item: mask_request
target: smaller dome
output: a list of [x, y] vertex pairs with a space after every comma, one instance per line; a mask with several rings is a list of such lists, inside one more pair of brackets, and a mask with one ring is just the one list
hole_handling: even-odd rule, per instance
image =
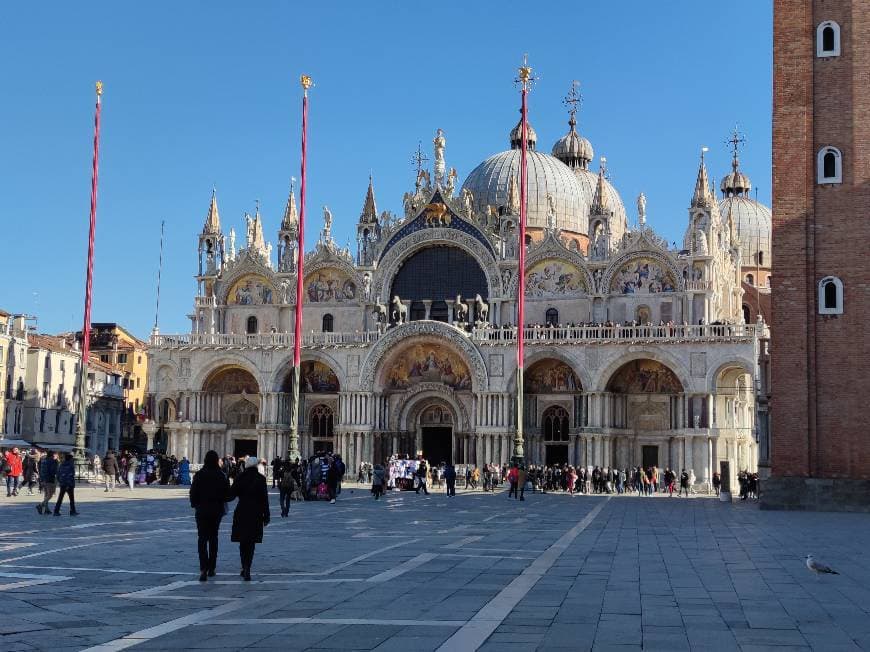
[[736, 169], [722, 178], [720, 187], [723, 195], [727, 196], [732, 195], [737, 196], [747, 194], [752, 190], [751, 182], [748, 176]]
[[553, 146], [552, 151], [552, 155], [570, 167], [581, 167], [585, 169], [594, 156], [593, 148], [589, 140], [579, 135], [576, 130], [576, 121], [572, 115], [569, 121], [570, 128], [568, 133], [558, 140]]
[[[521, 149], [522, 143], [522, 117], [515, 127], [510, 131], [510, 143], [511, 149]], [[527, 142], [527, 148], [530, 150], [535, 150], [536, 146], [537, 136], [535, 130], [527, 120], [526, 130]]]

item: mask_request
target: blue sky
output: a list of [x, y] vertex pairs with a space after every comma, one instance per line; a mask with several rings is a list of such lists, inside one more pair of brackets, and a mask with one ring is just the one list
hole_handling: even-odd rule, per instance
[[233, 225], [243, 241], [243, 215], [259, 198], [267, 237], [274, 240], [292, 176], [299, 177], [300, 72], [313, 75], [309, 139], [308, 242], [313, 243], [322, 224], [321, 206], [328, 203], [335, 218], [333, 231], [340, 246], [353, 239], [370, 171], [374, 176], [378, 208], [401, 212], [401, 195], [414, 184], [411, 157], [420, 139], [428, 150], [436, 127], [447, 136], [446, 160], [463, 178], [485, 157], [507, 148], [507, 134], [516, 121], [519, 98], [512, 80], [524, 51], [540, 79], [530, 98], [530, 117], [545, 151], [568, 129], [562, 99], [574, 78], [581, 82], [580, 131], [607, 160], [612, 179], [634, 220], [634, 197], [645, 191], [649, 224], [670, 241], [681, 240], [702, 144], [709, 147], [709, 171], [717, 180], [731, 168], [725, 140], [737, 122], [748, 141], [740, 160], [764, 203], [770, 204], [772, 11], [770, 0], [735, 0], [728, 2], [614, 0], [606, 2], [364, 2], [177, 2], [1, 3], [0, 13], [0, 86], [5, 100], [0, 105], [0, 209], [5, 273], [0, 308], [37, 314], [41, 332], [81, 328], [88, 220], [94, 79], [105, 81], [93, 313], [94, 321], [118, 321], [145, 338], [153, 322], [160, 221], [167, 220], [160, 321], [161, 332], [186, 332], [195, 289], [196, 241], [215, 184], [224, 230]]

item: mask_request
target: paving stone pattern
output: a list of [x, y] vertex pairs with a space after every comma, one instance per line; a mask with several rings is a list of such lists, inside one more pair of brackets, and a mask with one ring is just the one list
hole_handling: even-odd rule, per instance
[[[195, 527], [184, 489], [152, 488], [106, 494], [97, 488], [79, 488], [80, 517], [41, 517], [34, 511], [35, 497], [0, 498], [3, 535], [0, 542], [0, 650], [24, 650], [315, 649], [322, 650], [577, 650], [646, 649], [655, 650], [870, 649], [870, 562], [865, 554], [870, 536], [870, 515], [761, 511], [749, 504], [727, 505], [708, 499], [528, 495], [525, 503], [475, 492], [452, 498], [394, 493], [375, 503], [364, 489], [346, 487], [337, 503], [293, 503], [290, 519], [280, 519], [273, 494], [273, 519], [255, 556], [252, 583], [240, 581], [237, 547], [229, 542], [229, 517], [222, 524], [218, 577], [199, 583]], [[818, 578], [807, 571], [802, 560], [809, 551], [842, 573]]]

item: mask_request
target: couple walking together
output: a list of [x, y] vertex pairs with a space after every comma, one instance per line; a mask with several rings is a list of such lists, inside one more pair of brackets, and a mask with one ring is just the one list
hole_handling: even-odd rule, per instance
[[200, 572], [199, 580], [204, 581], [215, 575], [218, 549], [218, 533], [221, 520], [227, 509], [227, 502], [238, 499], [238, 503], [234, 511], [231, 540], [239, 544], [241, 564], [241, 575], [246, 582], [251, 580], [251, 568], [256, 544], [262, 542], [264, 527], [270, 523], [269, 503], [266, 479], [259, 471], [257, 464], [248, 464], [231, 485], [221, 469], [217, 452], [211, 450], [205, 455], [203, 467], [195, 474], [190, 491], [191, 506], [196, 510]]

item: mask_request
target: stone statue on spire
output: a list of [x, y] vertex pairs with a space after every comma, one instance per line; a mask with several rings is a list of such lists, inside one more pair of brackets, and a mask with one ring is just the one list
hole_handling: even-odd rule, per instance
[[642, 191], [637, 198], [638, 221], [640, 226], [642, 227], [645, 225], [646, 217], [646, 199], [645, 195]]
[[446, 145], [446, 140], [444, 136], [443, 130], [439, 128], [433, 141], [434, 155], [434, 173], [436, 186], [443, 186], [446, 180], [446, 165], [444, 156], [444, 152]]

